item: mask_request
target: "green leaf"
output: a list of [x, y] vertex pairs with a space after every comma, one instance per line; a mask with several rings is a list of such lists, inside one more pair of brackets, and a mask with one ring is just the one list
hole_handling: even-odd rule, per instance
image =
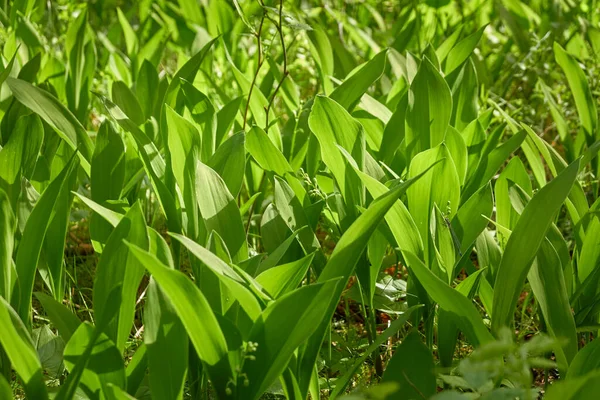
[[131, 57], [135, 57], [138, 50], [139, 45], [137, 37], [127, 18], [124, 14], [120, 8], [117, 8], [117, 12], [119, 23], [123, 32], [125, 40], [127, 50], [127, 54]]
[[[441, 364], [445, 367], [451, 367], [459, 332], [457, 327], [460, 322], [455, 319], [456, 315], [449, 312], [442, 308], [438, 309], [438, 354]], [[455, 290], [459, 292], [469, 299], [473, 299], [478, 290], [479, 283], [482, 278], [481, 273], [487, 269], [483, 268], [471, 274], [457, 285]]]
[[84, 170], [89, 176], [90, 172], [90, 164], [93, 152], [93, 144], [85, 129], [73, 114], [68, 110], [53, 96], [49, 93], [32, 85], [29, 83], [18, 79], [8, 78], [7, 82], [13, 94], [17, 100], [37, 114], [56, 131], [61, 138], [68, 144], [71, 149], [77, 150], [81, 161], [81, 165]]
[[211, 168], [200, 162], [197, 162], [195, 171], [196, 177], [196, 196], [202, 217], [206, 226], [207, 232], [215, 231], [222, 237], [225, 242], [234, 262], [242, 261], [248, 258], [248, 249], [245, 232], [240, 214], [235, 200], [227, 188], [222, 178]]
[[334, 389], [331, 393], [330, 398], [337, 398], [342, 393], [343, 393], [352, 378], [356, 373], [360, 366], [362, 366], [368, 356], [385, 343], [390, 337], [398, 332], [407, 322], [413, 311], [421, 307], [421, 304], [410, 308], [405, 311], [395, 320], [390, 324], [388, 328], [379, 335], [361, 356], [348, 370], [344, 375], [336, 380], [336, 385]]
[[248, 287], [250, 285], [241, 274], [217, 256], [208, 250], [182, 235], [171, 233], [171, 236], [185, 246], [190, 252], [207, 266], [229, 290], [233, 298], [237, 299], [248, 315], [253, 320], [257, 318], [261, 311], [260, 304], [254, 295]]
[[[70, 161], [60, 173], [50, 184], [42, 194], [32, 211], [26, 223], [17, 251], [15, 267], [17, 272], [18, 280], [12, 295], [12, 303], [23, 321], [27, 326], [31, 326], [31, 299], [38, 262], [44, 243], [45, 236], [54, 214], [54, 209], [62, 205], [57, 203], [64, 188], [70, 190], [69, 183], [76, 173], [78, 163], [76, 158], [72, 157]], [[59, 249], [62, 254], [64, 240], [62, 238]], [[62, 298], [61, 292], [58, 297]]]
[[11, 72], [17, 55], [17, 51], [15, 51], [15, 52], [8, 63], [6, 67], [4, 67], [4, 68], [0, 74], [0, 88], [4, 82], [9, 76]]
[[[509, 197], [509, 187], [510, 181], [520, 186], [530, 197], [532, 193], [532, 187], [530, 178], [520, 158], [516, 157], [510, 160], [496, 181], [495, 186], [496, 214], [496, 219], [497, 223], [511, 230], [514, 229], [519, 217], [519, 213], [514, 210]], [[504, 247], [508, 238], [504, 237], [501, 232], [498, 232], [500, 244]]]
[[574, 57], [569, 54], [556, 42], [554, 44], [554, 50], [556, 61], [563, 70], [566, 76], [573, 95], [581, 123], [588, 137], [597, 137], [598, 114], [595, 100], [591, 92], [588, 82], [584, 73]]
[[[104, 122], [100, 127], [96, 139], [96, 144], [91, 165], [91, 196], [93, 201], [100, 204], [104, 204], [109, 200], [117, 200], [120, 198], [124, 180], [126, 166], [125, 161], [125, 146], [121, 137], [113, 128], [110, 123]], [[101, 219], [99, 215], [94, 214], [91, 218], [90, 223], [90, 233], [95, 250], [100, 253], [112, 230], [110, 223]], [[113, 166], [107, 169], [107, 165]]]
[[446, 62], [444, 70], [445, 74], [448, 75], [460, 66], [468, 59], [479, 42], [487, 25], [481, 27], [474, 33], [468, 36], [456, 44], [449, 53]]
[[555, 351], [557, 361], [561, 370], [565, 371], [578, 352], [578, 342], [575, 322], [569, 301], [561, 262], [557, 252], [550, 242], [546, 239], [542, 243], [527, 277], [543, 315], [548, 330], [551, 335], [559, 340], [562, 349]]
[[145, 120], [149, 119], [154, 114], [155, 106], [157, 99], [155, 92], [159, 85], [159, 79], [158, 74], [155, 68], [148, 60], [144, 60], [141, 65], [135, 85], [135, 94], [140, 106], [143, 111]]
[[309, 48], [312, 55], [319, 68], [319, 72], [322, 84], [323, 84], [325, 95], [328, 95], [334, 89], [330, 78], [334, 73], [334, 59], [332, 47], [327, 34], [318, 24], [310, 31], [306, 32], [309, 42]]
[[[447, 218], [451, 220], [457, 212], [460, 198], [460, 186], [459, 177], [451, 157], [445, 144], [442, 144], [418, 154], [413, 159], [409, 168], [408, 177], [414, 177], [426, 171], [430, 171], [407, 190], [408, 206], [413, 217], [425, 247], [425, 253], [429, 255], [429, 235], [431, 212], [435, 204], [447, 214]], [[431, 169], [438, 161], [441, 162]], [[438, 183], [444, 181], [444, 186]]]
[[371, 204], [344, 233], [337, 244], [325, 268], [319, 276], [319, 282], [325, 282], [331, 279], [341, 278], [341, 284], [336, 287], [338, 291], [332, 296], [333, 301], [328, 305], [327, 316], [310, 339], [300, 361], [299, 374], [298, 378], [300, 387], [303, 394], [308, 392], [308, 388], [311, 378], [311, 373], [331, 318], [334, 313], [339, 298], [361, 255], [367, 246], [368, 240], [388, 211], [415, 181], [422, 177], [422, 174], [401, 184], [374, 200]]
[[346, 212], [353, 220], [357, 212], [355, 207], [364, 204], [364, 189], [352, 166], [346, 161], [338, 149], [338, 145], [350, 153], [357, 164], [359, 169], [363, 169], [365, 154], [364, 131], [361, 125], [352, 118], [344, 108], [331, 99], [321, 96], [317, 96], [314, 101], [309, 119], [309, 125], [319, 142], [323, 160], [333, 175], [339, 188], [346, 205]]
[[44, 400], [48, 398], [45, 384], [43, 380], [42, 369], [38, 356], [33, 346], [30, 338], [25, 327], [21, 322], [16, 314], [4, 298], [0, 297], [0, 323], [4, 329], [0, 337], [0, 343], [5, 351], [15, 370], [24, 383], [26, 393], [28, 398]]
[[449, 286], [432, 272], [412, 253], [406, 252], [405, 256], [410, 269], [414, 273], [418, 280], [435, 302], [442, 308], [453, 316], [458, 326], [472, 344], [477, 347], [478, 346], [493, 341], [493, 337], [485, 326], [479, 313], [472, 302], [457, 290], [453, 289]]
[[487, 153], [482, 154], [474, 174], [468, 179], [461, 196], [461, 202], [465, 202], [468, 198], [482, 186], [487, 184], [498, 170], [506, 161], [510, 156], [510, 154], [517, 150], [523, 143], [528, 134], [523, 130], [514, 135], [505, 142]]
[[133, 91], [122, 81], [115, 81], [112, 85], [112, 101], [119, 106], [124, 113], [138, 126], [144, 123], [145, 119], [144, 111], [142, 109]]
[[387, 50], [383, 50], [366, 63], [357, 71], [345, 79], [343, 83], [332, 92], [329, 97], [347, 110], [351, 112], [371, 85], [379, 79], [383, 73], [386, 66]]
[[[143, 213], [139, 203], [135, 203], [121, 220], [110, 236], [96, 269], [96, 273], [93, 290], [94, 310], [96, 315], [101, 314], [112, 308], [118, 309], [118, 313], [115, 319], [110, 323], [105, 332], [110, 339], [115, 343], [119, 351], [123, 351], [130, 334], [134, 316], [139, 284], [144, 274], [143, 265], [130, 253], [129, 248], [122, 242], [126, 240], [144, 248], [148, 248], [148, 236]], [[114, 303], [115, 299], [110, 297], [117, 285], [122, 287], [118, 305]]]
[[507, 243], [496, 278], [494, 289], [494, 299], [493, 303], [494, 317], [492, 324], [493, 332], [498, 332], [501, 327], [510, 325], [517, 301], [530, 266], [539, 248], [554, 217], [567, 197], [576, 179], [579, 166], [579, 159], [564, 170], [553, 180], [537, 192], [526, 206]]
[[144, 311], [144, 342], [147, 348], [148, 360], [149, 381], [151, 390], [154, 397], [168, 399], [182, 399], [187, 368], [188, 346], [187, 333], [172, 304], [161, 288], [159, 288], [154, 279], [151, 279], [147, 291], [147, 296]]
[[275, 176], [274, 183], [274, 204], [281, 217], [292, 233], [293, 232], [299, 231], [297, 235], [298, 240], [306, 254], [316, 252], [314, 262], [319, 272], [323, 268], [326, 262], [318, 239], [312, 229], [307, 215], [299, 200], [289, 185], [281, 178]]
[[565, 400], [588, 399], [594, 399], [600, 389], [600, 371], [592, 371], [580, 377], [557, 382], [551, 385], [544, 398], [548, 400]]
[[[44, 141], [44, 129], [40, 118], [34, 114], [28, 114], [18, 118], [7, 141], [4, 146], [0, 151], [0, 189], [4, 190], [8, 196], [10, 205], [16, 210], [17, 201], [21, 193], [21, 177], [31, 178], [35, 168], [39, 153]], [[3, 117], [9, 119], [10, 115]]]
[[4, 376], [5, 375], [0, 375], [0, 395], [2, 398], [9, 399], [14, 396], [13, 395], [13, 391], [11, 386]]
[[81, 323], [80, 319], [63, 305], [52, 297], [40, 292], [34, 292], [35, 296], [41, 304], [52, 323], [64, 340], [66, 344], [69, 341], [71, 337], [75, 332]]
[[266, 270], [257, 276], [256, 280], [274, 299], [278, 298], [282, 295], [286, 294], [297, 288], [305, 277], [309, 267], [314, 257], [314, 253], [303, 258], [293, 262], [273, 267]]
[[[88, 323], [82, 323], [66, 345], [64, 352], [64, 360], [66, 368], [73, 374], [77, 364], [83, 366], [84, 370], [80, 378], [80, 383], [82, 390], [89, 394], [103, 392], [108, 384], [114, 384], [121, 388], [125, 388], [126, 380], [124, 363], [120, 352], [112, 341], [104, 334], [97, 335], [97, 331], [93, 326]], [[64, 384], [62, 388], [68, 387]]]
[[408, 94], [408, 107], [406, 117], [406, 141], [407, 155], [414, 156], [418, 153], [437, 146], [444, 140], [452, 112], [452, 99], [450, 89], [442, 76], [426, 57], [419, 67], [418, 71], [411, 84]]
[[7, 195], [1, 188], [0, 191], [0, 297], [9, 298], [11, 297], [13, 277], [13, 263], [12, 258], [14, 246], [14, 236], [16, 225], [16, 220]]
[[428, 398], [432, 396], [436, 393], [436, 377], [434, 371], [434, 365], [433, 358], [429, 350], [421, 341], [419, 333], [413, 330], [402, 342], [397, 348], [393, 356], [387, 366], [382, 379], [382, 383], [391, 382], [395, 382], [399, 384], [400, 392], [393, 397], [400, 400], [417, 398], [422, 397]]
[[312, 335], [323, 322], [329, 323], [329, 316], [328, 309], [334, 298], [336, 302], [338, 289], [341, 285], [341, 279], [333, 279], [300, 288], [280, 298], [268, 306], [260, 317], [255, 323], [250, 334], [250, 341], [258, 344], [256, 351], [251, 353], [256, 360], [247, 360], [244, 364], [243, 372], [247, 374], [249, 384], [247, 388], [241, 389], [243, 394], [240, 398], [257, 399], [284, 370], [296, 349]]
[[217, 172], [221, 176], [232, 196], [236, 197], [240, 192], [243, 185], [244, 177], [244, 172], [246, 165], [246, 150], [245, 145], [248, 138], [242, 131], [231, 136], [222, 144], [218, 147], [216, 151], [208, 161], [207, 165]]
[[469, 253], [476, 239], [488, 224], [487, 218], [491, 218], [494, 207], [493, 195], [491, 183], [486, 184], [488, 185], [482, 187], [459, 208], [457, 213], [451, 222], [454, 231], [459, 241], [460, 246], [459, 250], [463, 253]]
[[473, 62], [469, 60], [460, 71], [454, 82], [452, 89], [453, 107], [452, 112], [451, 123], [458, 131], [462, 131], [466, 126], [478, 117], [479, 107], [478, 101], [479, 85], [476, 70]]
[[567, 381], [572, 380], [586, 376], [586, 374], [596, 372], [600, 367], [600, 341], [596, 340], [589, 342], [581, 349], [577, 353], [570, 364], [566, 378]]
[[228, 358], [227, 342], [216, 317], [206, 299], [192, 281], [181, 272], [167, 267], [153, 255], [132, 244], [128, 244], [130, 251], [150, 272], [170, 301], [182, 322], [199, 356], [203, 363], [219, 397], [225, 398], [225, 389], [229, 378], [233, 377], [233, 371]]
[[259, 126], [253, 126], [246, 135], [246, 148], [260, 166], [265, 170], [274, 172], [278, 175], [284, 177], [287, 172], [293, 172], [291, 167], [279, 149], [272, 142], [264, 131]]

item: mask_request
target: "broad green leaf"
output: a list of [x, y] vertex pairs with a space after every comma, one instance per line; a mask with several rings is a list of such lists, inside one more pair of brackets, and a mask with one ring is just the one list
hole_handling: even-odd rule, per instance
[[319, 142], [323, 160], [335, 178], [336, 183], [339, 188], [346, 205], [346, 213], [353, 219], [356, 213], [355, 207], [364, 204], [364, 190], [361, 183], [354, 170], [344, 158], [338, 149], [338, 145], [350, 153], [361, 171], [364, 164], [365, 150], [364, 131], [361, 125], [352, 118], [343, 107], [331, 99], [321, 96], [317, 96], [314, 102], [309, 119], [309, 125]]
[[312, 55], [319, 68], [320, 77], [324, 88], [325, 95], [328, 95], [334, 89], [330, 79], [334, 72], [334, 59], [332, 47], [327, 34], [318, 24], [313, 30], [307, 32], [307, 36], [309, 40], [309, 48]]
[[248, 388], [241, 388], [240, 398], [257, 399], [284, 370], [290, 358], [297, 348], [308, 339], [324, 322], [329, 323], [329, 306], [334, 298], [337, 302], [337, 293], [341, 284], [341, 278], [305, 286], [290, 293], [278, 299], [269, 305], [254, 325], [250, 334], [250, 340], [258, 345], [255, 351], [251, 353], [256, 359], [245, 361], [243, 371], [247, 376], [249, 382]]
[[[93, 201], [100, 204], [104, 204], [109, 200], [118, 200], [120, 197], [125, 175], [125, 147], [122, 139], [107, 121], [106, 122], [101, 125], [96, 138], [96, 144], [91, 165], [91, 196]], [[112, 228], [108, 222], [102, 220], [101, 216], [95, 214], [91, 217], [90, 224], [90, 233], [95, 250], [101, 254], [102, 248], [111, 232]], [[107, 165], [112, 168], [106, 168]]]
[[0, 297], [2, 297], [10, 299], [12, 290], [13, 275], [12, 258], [14, 246], [14, 236], [16, 225], [16, 220], [7, 195], [1, 188], [0, 191]]
[[135, 86], [135, 93], [141, 108], [144, 112], [145, 120], [149, 119], [154, 113], [155, 105], [157, 101], [155, 94], [156, 89], [159, 85], [159, 79], [158, 74], [155, 68], [148, 60], [144, 60], [139, 71]]
[[332, 296], [333, 301], [329, 304], [326, 316], [319, 327], [309, 340], [300, 360], [299, 369], [299, 385], [303, 395], [307, 393], [311, 377], [311, 373], [331, 318], [337, 306], [337, 302], [361, 255], [367, 246], [368, 240], [386, 214], [395, 203], [398, 198], [405, 193], [407, 188], [411, 186], [414, 182], [423, 176], [422, 174], [401, 184], [374, 200], [371, 204], [344, 233], [337, 244], [327, 264], [319, 276], [319, 282], [325, 282], [331, 279], [342, 278], [341, 284], [336, 287], [338, 291]]
[[587, 343], [584, 347], [580, 349], [573, 359], [569, 367], [566, 379], [568, 381], [583, 377], [588, 373], [597, 372], [600, 367], [600, 341], [596, 340]]
[[303, 207], [291, 188], [283, 179], [275, 176], [274, 183], [274, 203], [280, 215], [292, 233], [298, 231], [297, 238], [306, 254], [316, 252], [314, 260], [315, 265], [320, 272], [325, 264], [325, 258], [321, 250], [320, 243], [311, 227], [307, 216]]
[[[443, 211], [448, 219], [452, 219], [458, 210], [460, 198], [460, 186], [459, 177], [445, 143], [423, 152], [414, 157], [409, 168], [408, 177], [415, 177], [431, 168], [427, 174], [407, 190], [408, 205], [424, 244], [426, 254], [429, 254], [429, 232], [431, 213], [435, 203]], [[441, 162], [431, 169], [434, 164], [441, 160]], [[444, 186], [438, 183], [444, 181]]]
[[566, 52], [556, 41], [553, 45], [556, 61], [563, 70], [566, 76], [573, 95], [581, 123], [588, 137], [597, 137], [598, 113], [596, 103], [592, 94], [586, 77], [584, 73], [574, 57]]
[[17, 56], [17, 52], [15, 52], [6, 66], [7, 67], [3, 67], [3, 69], [1, 73], [0, 74], [0, 87], [9, 76], [12, 70], [14, 63], [15, 60]]
[[349, 77], [328, 96], [347, 110], [352, 111], [362, 96], [372, 84], [380, 78], [386, 66], [387, 50], [383, 50], [365, 64], [357, 71]]
[[422, 397], [428, 398], [432, 396], [436, 393], [436, 379], [433, 358], [430, 351], [421, 341], [419, 333], [413, 329], [396, 349], [394, 355], [389, 362], [383, 375], [382, 382], [394, 382], [398, 383], [400, 387], [400, 391], [394, 398], [401, 400]]
[[[60, 198], [60, 194], [69, 183], [76, 172], [78, 163], [76, 158], [72, 157], [67, 165], [45, 190], [34, 207], [26, 223], [17, 252], [15, 265], [18, 279], [13, 292], [11, 301], [22, 320], [27, 326], [31, 326], [31, 299], [38, 262], [44, 243], [46, 233], [57, 208], [57, 202]], [[59, 249], [62, 255], [62, 243]], [[69, 191], [70, 187], [65, 188]]]
[[199, 90], [188, 81], [182, 80], [182, 86], [185, 99], [185, 103], [191, 115], [192, 119], [196, 124], [201, 135], [202, 139], [202, 144], [200, 158], [205, 163], [214, 154], [217, 147], [217, 126], [218, 122], [215, 109], [209, 97]]
[[246, 152], [245, 143], [249, 138], [242, 132], [233, 135], [220, 145], [216, 151], [208, 161], [207, 165], [217, 172], [221, 176], [232, 196], [237, 197], [243, 185], [244, 176], [244, 172], [246, 164]]
[[549, 333], [558, 339], [561, 344], [561, 350], [555, 351], [557, 360], [562, 371], [566, 370], [578, 351], [578, 342], [575, 322], [567, 293], [562, 265], [556, 250], [548, 240], [544, 240], [528, 273], [528, 280], [541, 310]]
[[148, 367], [147, 347], [143, 342], [135, 351], [134, 355], [133, 355], [126, 368], [127, 389], [129, 394], [137, 392], [142, 382], [146, 375], [146, 371]]
[[450, 89], [444, 78], [426, 57], [421, 63], [417, 73], [413, 80], [408, 93], [408, 107], [406, 117], [406, 141], [407, 155], [411, 157], [425, 150], [436, 147], [444, 140], [452, 112], [452, 99]]
[[100, 395], [105, 389], [109, 383], [124, 388], [126, 383], [126, 379], [124, 363], [120, 352], [112, 341], [104, 334], [97, 336], [96, 329], [88, 323], [82, 323], [73, 335], [67, 344], [64, 351], [64, 359], [66, 368], [72, 373], [77, 364], [83, 365], [84, 369], [80, 379], [80, 384], [85, 392], [95, 397]]
[[526, 206], [513, 231], [507, 243], [496, 278], [494, 289], [494, 317], [492, 324], [494, 332], [498, 332], [501, 327], [510, 325], [513, 313], [526, 276], [533, 260], [539, 248], [554, 217], [566, 199], [577, 176], [580, 161], [576, 160], [552, 181], [537, 192]]
[[264, 170], [272, 171], [283, 178], [287, 172], [293, 172], [291, 167], [279, 149], [272, 142], [264, 131], [259, 126], [253, 126], [246, 135], [246, 148], [256, 161]]
[[506, 161], [514, 151], [515, 151], [524, 143], [527, 133], [523, 130], [516, 134], [496, 148], [490, 149], [491, 152], [482, 154], [474, 174], [468, 180], [461, 194], [461, 202], [463, 203], [475, 192], [481, 187], [487, 184], [498, 170]]
[[[28, 179], [32, 176], [44, 138], [44, 129], [40, 118], [34, 114], [20, 116], [16, 122], [8, 139], [0, 151], [0, 189], [4, 190], [8, 196], [10, 206], [16, 210], [16, 205], [21, 192], [21, 178], [24, 177]], [[10, 115], [3, 117], [10, 118]]]
[[[126, 240], [143, 248], [148, 248], [148, 236], [144, 216], [140, 205], [136, 202], [123, 218], [111, 234], [108, 240], [96, 269], [96, 273], [93, 290], [94, 310], [96, 315], [101, 314], [114, 307], [118, 309], [118, 314], [108, 326], [104, 333], [115, 343], [119, 351], [123, 351], [130, 334], [134, 316], [139, 284], [144, 274], [144, 266], [130, 253], [129, 248], [122, 242]], [[121, 294], [119, 298], [119, 304], [114, 304], [114, 300], [110, 296], [114, 289], [121, 285]]]
[[10, 399], [13, 395], [13, 391], [11, 386], [4, 376], [5, 375], [0, 375], [0, 396], [3, 398]]
[[182, 273], [176, 270], [168, 268], [153, 255], [134, 245], [128, 245], [132, 253], [150, 272], [170, 301], [182, 322], [199, 356], [203, 363], [219, 397], [225, 398], [225, 389], [229, 378], [233, 377], [233, 371], [229, 361], [227, 343], [219, 324], [206, 299], [192, 281]]
[[491, 184], [482, 187], [461, 206], [451, 222], [451, 226], [455, 233], [460, 245], [459, 251], [463, 253], [469, 253], [476, 239], [488, 224], [487, 218], [491, 217], [494, 207], [493, 194]]
[[587, 399], [594, 399], [600, 389], [600, 372], [595, 370], [582, 376], [572, 379], [562, 380], [552, 384], [546, 393], [544, 398], [548, 400], [564, 400]]
[[75, 332], [81, 323], [78, 317], [67, 308], [52, 297], [40, 292], [34, 292], [35, 296], [41, 304], [53, 325], [57, 329], [60, 336], [64, 339], [65, 343], [69, 341], [71, 337]]
[[419, 308], [422, 306], [418, 305], [410, 308], [404, 312], [395, 320], [390, 324], [388, 328], [379, 335], [361, 356], [344, 375], [336, 380], [336, 385], [334, 389], [331, 393], [330, 398], [337, 398], [346, 388], [352, 378], [356, 373], [360, 366], [364, 363], [368, 356], [386, 342], [390, 337], [398, 332], [406, 323], [414, 310]]
[[121, 108], [122, 111], [138, 126], [144, 123], [145, 119], [144, 111], [142, 109], [133, 91], [122, 81], [115, 81], [112, 85], [112, 101]]
[[49, 93], [26, 82], [18, 79], [8, 78], [7, 82], [13, 94], [17, 100], [37, 114], [56, 131], [61, 138], [68, 144], [71, 149], [77, 150], [81, 161], [81, 166], [88, 175], [90, 174], [90, 164], [94, 146], [85, 129], [73, 114], [68, 110], [53, 96]]
[[[455, 319], [455, 315], [442, 308], [438, 309], [438, 354], [441, 364], [446, 367], [451, 367], [459, 332], [457, 326], [459, 322]], [[478, 290], [479, 283], [481, 279], [481, 275], [485, 270], [485, 267], [476, 271], [463, 280], [454, 289], [469, 299], [473, 299]]]
[[258, 301], [254, 295], [248, 287], [249, 285], [245, 279], [234, 269], [224, 261], [208, 250], [182, 235], [171, 233], [171, 236], [185, 246], [190, 252], [207, 266], [229, 290], [232, 297], [238, 300], [250, 318], [255, 319], [259, 316], [261, 309]]
[[453, 84], [452, 91], [453, 106], [452, 110], [451, 125], [455, 127], [458, 131], [462, 131], [470, 123], [478, 117], [479, 107], [478, 101], [479, 87], [476, 70], [472, 61], [467, 61], [464, 66], [460, 71]]
[[456, 44], [448, 54], [444, 70], [445, 74], [448, 75], [460, 66], [463, 62], [467, 60], [479, 42], [487, 25], [481, 27], [474, 33], [468, 36]]
[[248, 257], [248, 248], [244, 229], [239, 210], [235, 201], [221, 177], [211, 168], [200, 162], [198, 162], [195, 169], [196, 179], [196, 196], [202, 217], [208, 232], [215, 231], [222, 237], [225, 242], [234, 262], [242, 261]]
[[[514, 210], [509, 197], [509, 186], [511, 181], [517, 184], [531, 197], [532, 191], [532, 187], [530, 178], [520, 158], [516, 157], [511, 159], [496, 181], [495, 186], [496, 216], [496, 221], [501, 225], [511, 230], [514, 229], [520, 215]], [[504, 247], [508, 239], [498, 231], [500, 244]]]
[[144, 311], [144, 342], [147, 348], [148, 360], [149, 381], [153, 397], [165, 399], [182, 399], [187, 368], [188, 340], [186, 331], [173, 306], [166, 296], [152, 278], [147, 291], [147, 296]]
[[135, 57], [139, 46], [138, 40], [136, 35], [127, 18], [120, 8], [117, 8], [117, 12], [119, 23], [123, 32], [125, 40], [126, 45], [127, 53], [130, 57]]
[[449, 53], [458, 41], [461, 34], [463, 32], [464, 26], [460, 24], [452, 33], [436, 50], [436, 55], [441, 64], [444, 62]]
[[0, 337], [0, 342], [15, 370], [24, 383], [26, 395], [30, 398], [43, 400], [48, 398], [46, 387], [43, 380], [42, 369], [38, 356], [33, 346], [25, 327], [21, 322], [16, 314], [4, 298], [0, 297], [0, 323], [4, 329]]
[[453, 316], [459, 328], [473, 345], [478, 346], [493, 341], [493, 337], [483, 322], [479, 313], [472, 302], [466, 297], [458, 291], [449, 286], [432, 272], [412, 253], [406, 252], [405, 255], [409, 267], [421, 284], [436, 303], [442, 308]]
[[459, 179], [461, 187], [464, 185], [468, 169], [468, 149], [463, 137], [455, 128], [449, 127], [446, 134], [445, 143], [447, 147], [455, 166]]
[[305, 277], [309, 267], [313, 260], [314, 254], [310, 254], [302, 259], [289, 263], [273, 267], [264, 271], [256, 277], [256, 281], [274, 298], [278, 298], [282, 295], [286, 294], [297, 288]]

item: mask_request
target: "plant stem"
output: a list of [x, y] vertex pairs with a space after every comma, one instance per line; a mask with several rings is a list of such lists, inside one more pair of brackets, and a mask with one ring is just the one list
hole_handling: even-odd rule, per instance
[[280, 0], [279, 8], [278, 23], [275, 23], [279, 36], [282, 48], [283, 56], [283, 71], [282, 75], [274, 92], [273, 93], [267, 106], [265, 109], [266, 114], [265, 119], [265, 132], [268, 132], [269, 128], [269, 116], [270, 110], [276, 96], [284, 81], [289, 74], [289, 72], [287, 69], [287, 53], [284, 39], [282, 21], [282, 14], [283, 0]]
[[266, 16], [266, 11], [263, 7], [263, 14], [259, 26], [258, 30], [256, 34], [258, 49], [258, 62], [255, 74], [254, 74], [249, 91], [244, 113], [243, 124], [243, 130], [245, 130], [247, 122], [247, 116], [251, 99], [252, 93], [260, 70], [264, 61], [262, 57], [261, 36], [262, 30]]

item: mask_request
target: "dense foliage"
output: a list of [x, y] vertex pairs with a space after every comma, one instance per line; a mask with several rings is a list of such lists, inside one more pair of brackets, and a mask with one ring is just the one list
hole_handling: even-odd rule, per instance
[[195, 0], [85, 1], [2, 0], [0, 12], [0, 398], [58, 399], [255, 399], [264, 398], [429, 399], [580, 399], [597, 397], [600, 376], [600, 288], [600, 234], [598, 97], [600, 92], [600, 4], [595, 0], [325, 0]]

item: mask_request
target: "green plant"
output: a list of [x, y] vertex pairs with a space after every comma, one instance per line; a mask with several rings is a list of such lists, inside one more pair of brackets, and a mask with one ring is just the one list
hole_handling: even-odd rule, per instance
[[[337, 398], [367, 382], [366, 398], [508, 397], [531, 398], [542, 389], [531, 377], [531, 368], [558, 369], [560, 380], [542, 383], [550, 398], [594, 394], [600, 311], [600, 223], [598, 216], [599, 139], [597, 62], [600, 51], [598, 2], [489, 1], [316, 2], [189, 0], [126, 3], [24, 0], [0, 3], [0, 322], [0, 397], [72, 399], [184, 398], [255, 399], [276, 394], [291, 398]], [[438, 366], [461, 374], [436, 376]], [[532, 339], [518, 346], [514, 340], [538, 332]]]

